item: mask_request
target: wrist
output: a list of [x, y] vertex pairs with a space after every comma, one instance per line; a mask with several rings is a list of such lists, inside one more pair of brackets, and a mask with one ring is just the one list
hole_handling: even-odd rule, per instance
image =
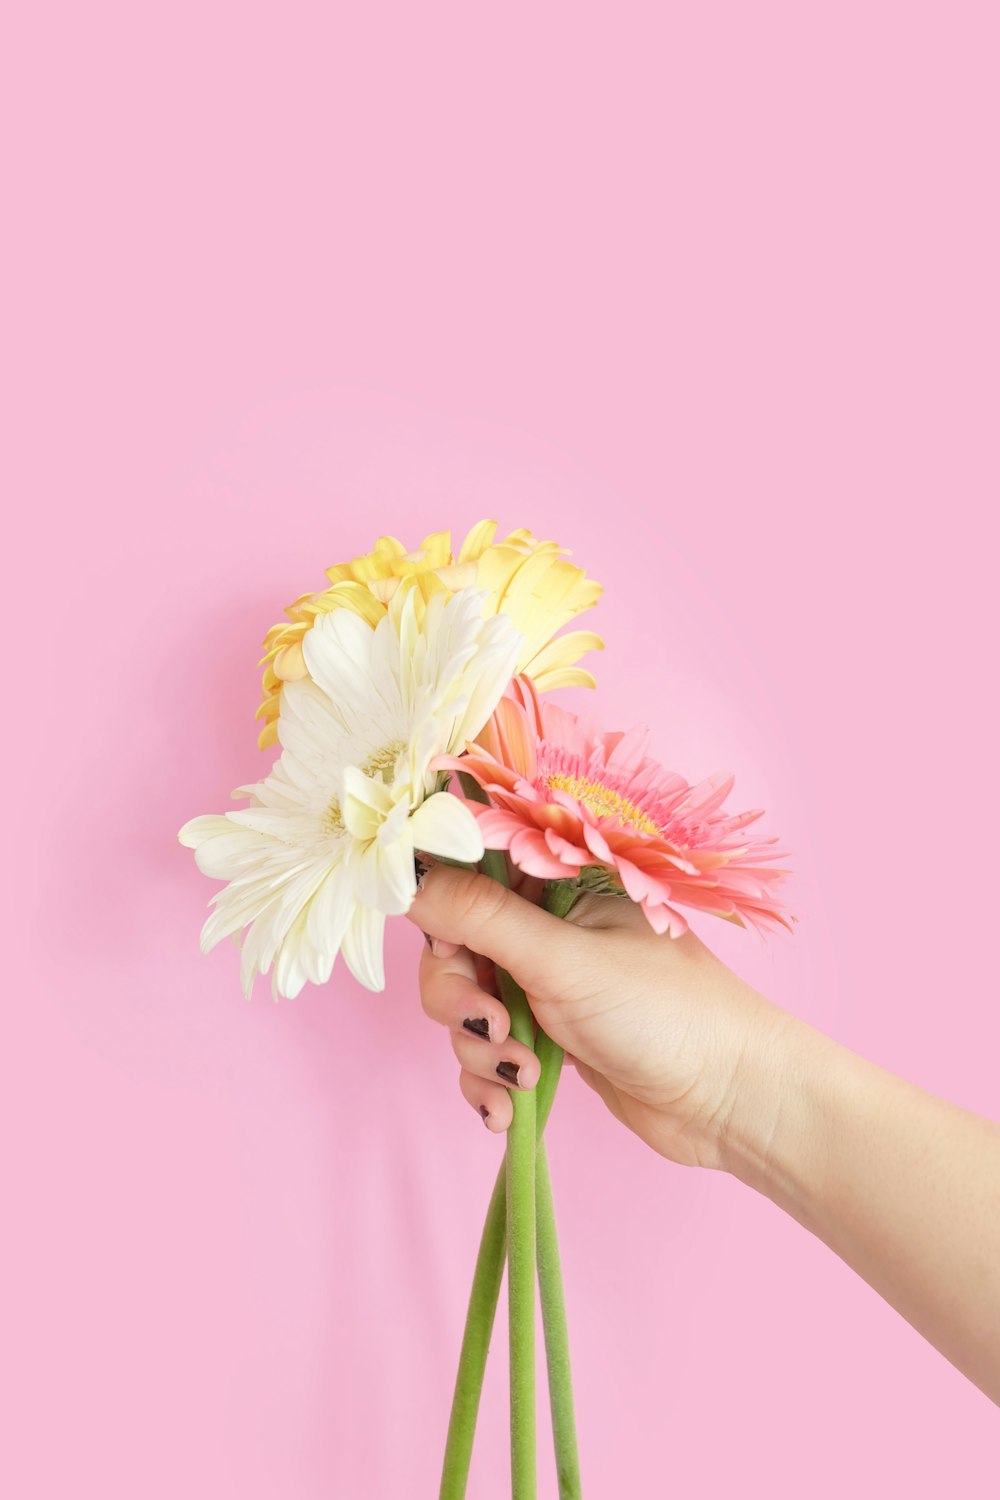
[[823, 1170], [826, 1126], [836, 1044], [798, 1018], [760, 996], [762, 1003], [749, 1028], [733, 1075], [727, 1105], [720, 1128], [719, 1165], [726, 1172], [800, 1216]]

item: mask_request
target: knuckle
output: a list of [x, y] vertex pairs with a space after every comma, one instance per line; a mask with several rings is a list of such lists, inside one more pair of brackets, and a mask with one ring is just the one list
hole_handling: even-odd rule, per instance
[[459, 1086], [461, 1094], [473, 1107], [477, 1107], [477, 1095], [478, 1085], [477, 1080], [464, 1068], [459, 1074]]
[[443, 1021], [447, 1010], [448, 994], [447, 976], [428, 972], [422, 979], [419, 988], [421, 1004], [425, 1014], [434, 1021]]
[[487, 924], [499, 916], [505, 905], [507, 898], [506, 890], [500, 883], [487, 876], [481, 875], [470, 881], [463, 897], [463, 915], [476, 925]]

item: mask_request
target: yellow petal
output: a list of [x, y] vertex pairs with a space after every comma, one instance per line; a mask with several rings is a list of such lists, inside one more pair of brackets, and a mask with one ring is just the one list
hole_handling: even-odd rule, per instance
[[497, 522], [487, 519], [476, 524], [468, 533], [462, 545], [458, 559], [459, 563], [475, 562], [492, 543], [497, 527]]
[[326, 598], [330, 600], [330, 607], [347, 607], [374, 628], [386, 614], [384, 604], [371, 585], [351, 581], [339, 584], [327, 592]]
[[309, 675], [308, 673], [300, 640], [295, 640], [278, 652], [272, 664], [275, 674], [282, 682], [293, 681], [300, 681]]
[[[400, 633], [404, 606], [408, 598], [413, 597], [414, 618], [418, 631], [422, 624], [429, 594], [426, 590], [426, 580], [434, 575], [414, 575], [401, 581], [390, 602], [388, 612], [396, 632]], [[434, 580], [439, 591], [444, 587]]]
[[373, 580], [366, 586], [371, 595], [382, 604], [387, 606], [400, 585], [401, 580], [397, 577]]
[[[437, 571], [429, 571], [416, 574], [411, 581], [411, 585], [419, 592], [420, 596], [425, 603], [436, 594], [443, 594], [448, 595], [452, 592], [441, 579]], [[423, 619], [422, 611], [419, 618]]]
[[477, 582], [477, 567], [475, 562], [447, 564], [434, 570], [435, 575], [452, 593], [467, 587], [475, 587]]
[[571, 686], [596, 688], [596, 680], [590, 672], [580, 668], [572, 667], [544, 673], [541, 678], [536, 678], [529, 672], [538, 691], [549, 691], [555, 688]]
[[490, 548], [478, 558], [477, 587], [484, 589], [496, 596], [496, 612], [499, 612], [505, 591], [511, 579], [525, 560], [524, 555], [515, 548], [500, 544]]
[[537, 684], [538, 678], [550, 671], [575, 664], [587, 651], [603, 649], [605, 644], [602, 638], [590, 631], [576, 631], [557, 636], [535, 654], [526, 670]]
[[443, 531], [426, 536], [418, 551], [408, 555], [410, 562], [419, 563], [423, 568], [435, 569], [450, 564], [452, 560], [450, 531]]

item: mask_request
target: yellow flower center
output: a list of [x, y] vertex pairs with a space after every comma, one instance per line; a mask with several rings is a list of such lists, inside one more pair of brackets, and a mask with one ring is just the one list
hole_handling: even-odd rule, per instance
[[[360, 768], [367, 777], [380, 777], [385, 784], [391, 784], [395, 774], [395, 768], [399, 757], [406, 749], [405, 741], [397, 740], [382, 747], [367, 758]], [[330, 800], [322, 815], [321, 822], [322, 831], [328, 835], [340, 834], [346, 830], [338, 797], [334, 796]]]
[[380, 749], [368, 758], [361, 768], [364, 774], [371, 777], [381, 776], [384, 783], [389, 784], [393, 781], [396, 764], [400, 754], [407, 748], [403, 741], [397, 740]]
[[659, 826], [630, 800], [621, 793], [598, 782], [555, 771], [543, 777], [546, 786], [563, 791], [585, 805], [599, 817], [616, 817], [623, 823], [649, 835], [658, 836], [661, 832]]
[[342, 833], [345, 829], [339, 802], [337, 798], [332, 797], [324, 812], [321, 821], [321, 827], [324, 834], [331, 835]]

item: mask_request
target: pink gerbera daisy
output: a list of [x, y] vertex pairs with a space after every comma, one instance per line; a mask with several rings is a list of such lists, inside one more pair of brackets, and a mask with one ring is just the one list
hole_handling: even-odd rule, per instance
[[539, 699], [530, 682], [518, 677], [476, 742], [469, 742], [465, 756], [440, 757], [435, 765], [469, 773], [490, 796], [493, 806], [471, 803], [487, 847], [508, 850], [515, 865], [527, 874], [553, 880], [575, 878], [587, 867], [607, 870], [643, 911], [654, 930], [680, 937], [689, 927], [677, 904], [707, 911], [758, 931], [778, 923], [790, 930], [795, 919], [784, 913], [774, 891], [788, 872], [766, 863], [780, 856], [775, 839], [742, 833], [763, 811], [728, 814], [722, 806], [734, 782], [733, 776], [719, 773], [693, 786], [646, 755], [650, 731], [642, 726], [626, 732], [600, 733], [563, 708]]

